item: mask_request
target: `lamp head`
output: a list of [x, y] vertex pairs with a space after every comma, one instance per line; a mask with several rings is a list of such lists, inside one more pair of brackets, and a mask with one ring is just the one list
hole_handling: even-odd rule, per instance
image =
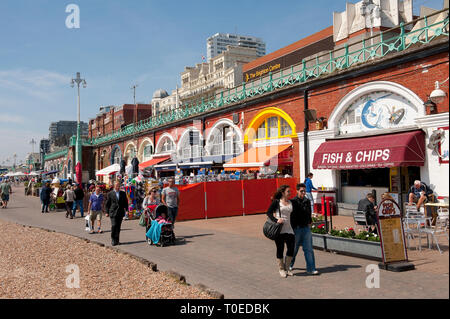
[[75, 83], [74, 80], [75, 79], [72, 79], [70, 84], [73, 89]]
[[446, 94], [442, 89], [441, 91], [439, 83], [437, 80], [435, 83], [435, 90], [432, 91], [429, 98], [432, 102], [437, 104], [441, 103], [445, 100], [446, 96]]
[[87, 84], [85, 80], [83, 80], [82, 84], [83, 82], [83, 88], [86, 88], [87, 86]]

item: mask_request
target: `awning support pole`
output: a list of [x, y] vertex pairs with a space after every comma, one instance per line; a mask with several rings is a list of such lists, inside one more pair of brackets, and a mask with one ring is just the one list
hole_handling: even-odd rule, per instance
[[305, 180], [309, 173], [309, 145], [308, 141], [309, 123], [307, 118], [306, 117], [306, 110], [308, 110], [308, 92], [306, 89], [304, 92], [304, 164]]

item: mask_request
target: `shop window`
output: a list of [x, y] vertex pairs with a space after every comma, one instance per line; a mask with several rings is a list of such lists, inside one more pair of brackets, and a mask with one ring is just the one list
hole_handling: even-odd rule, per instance
[[272, 117], [268, 119], [267, 118], [268, 134], [268, 138], [271, 138], [278, 137], [278, 117]]
[[144, 148], [143, 153], [144, 161], [149, 159], [152, 156], [153, 152], [153, 148], [151, 144], [147, 144]]
[[258, 129], [257, 136], [258, 139], [262, 139], [266, 138], [266, 122], [264, 121], [260, 126]]
[[350, 170], [341, 170], [341, 182], [342, 186], [350, 186], [373, 187], [389, 187], [390, 183], [389, 178], [389, 168], [380, 168], [376, 169], [372, 169]]
[[283, 136], [291, 135], [292, 134], [292, 130], [291, 128], [285, 119], [281, 118], [280, 119], [280, 135]]
[[292, 129], [285, 119], [278, 116], [268, 118], [259, 126], [257, 134], [257, 139], [262, 139], [277, 138], [292, 135]]

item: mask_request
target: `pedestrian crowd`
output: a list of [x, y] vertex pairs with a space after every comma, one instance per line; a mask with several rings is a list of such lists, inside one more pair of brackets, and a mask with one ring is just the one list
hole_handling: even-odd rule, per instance
[[[127, 212], [129, 208], [129, 202], [122, 182], [119, 180], [113, 183], [113, 187], [109, 190], [102, 184], [92, 181], [87, 185], [74, 184], [70, 182], [61, 186], [57, 185], [59, 194], [55, 195], [55, 189], [50, 182], [46, 181], [40, 191], [41, 209], [41, 213], [48, 213], [50, 204], [55, 202], [55, 198], [59, 197], [63, 197], [65, 204], [66, 218], [74, 219], [78, 210], [82, 219], [85, 217], [85, 209], [87, 208], [86, 215], [86, 219], [89, 226], [89, 234], [104, 233], [101, 226], [103, 214], [111, 219], [111, 245], [115, 246], [120, 244], [120, 232], [122, 221], [127, 218]], [[174, 225], [178, 212], [178, 207], [180, 202], [179, 195], [179, 190], [175, 187], [173, 178], [169, 178], [164, 188], [152, 187], [144, 199], [140, 208], [144, 211], [148, 211], [149, 206], [153, 210], [159, 205], [163, 205], [167, 206], [168, 214], [158, 219], [158, 223], [169, 222]], [[150, 224], [151, 219], [147, 220]], [[160, 216], [154, 216], [155, 219]]]

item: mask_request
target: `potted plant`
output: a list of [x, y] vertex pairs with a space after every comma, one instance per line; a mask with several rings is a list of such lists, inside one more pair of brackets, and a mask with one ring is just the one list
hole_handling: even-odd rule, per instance
[[381, 245], [379, 237], [375, 234], [364, 231], [357, 234], [353, 228], [346, 228], [343, 230], [332, 229], [329, 234], [326, 233], [325, 224], [322, 224], [318, 226], [312, 226], [313, 238], [313, 245], [314, 247], [326, 250], [370, 259], [381, 260]]

